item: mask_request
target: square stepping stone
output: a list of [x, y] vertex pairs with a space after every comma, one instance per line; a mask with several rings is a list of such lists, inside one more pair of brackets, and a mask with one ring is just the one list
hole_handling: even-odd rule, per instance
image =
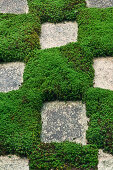
[[112, 7], [113, 5], [113, 0], [86, 0], [87, 6], [88, 7], [94, 7], [101, 8]]
[[113, 170], [113, 156], [110, 154], [105, 153], [101, 150], [99, 150], [99, 153], [98, 157], [99, 161], [98, 166], [98, 170]]
[[8, 13], [17, 14], [28, 13], [28, 7], [27, 0], [0, 0], [0, 13]]
[[84, 144], [82, 145], [86, 145], [87, 141], [86, 140], [86, 130], [88, 129], [87, 122], [89, 120], [86, 116], [86, 111], [85, 104], [83, 104], [80, 102], [62, 102], [56, 101], [54, 102], [49, 102], [44, 104], [41, 115], [42, 115], [42, 131], [41, 138], [42, 142], [47, 143], [54, 142], [58, 142], [69, 141]]
[[41, 31], [41, 35], [40, 40], [41, 48], [43, 49], [55, 47], [59, 47], [68, 44], [66, 43], [75, 42], [77, 41], [78, 25], [76, 22], [65, 22], [63, 23], [54, 24], [52, 23], [46, 23], [42, 24]]
[[29, 163], [28, 159], [24, 158], [17, 157], [16, 155], [9, 155], [7, 156], [0, 156], [0, 170], [29, 170]]
[[23, 81], [23, 76], [25, 65], [24, 63], [18, 62], [11, 62], [13, 63], [0, 64], [0, 92], [7, 92], [12, 90], [16, 90], [19, 89], [20, 86]]
[[103, 58], [98, 58], [94, 59], [94, 63], [93, 66], [95, 70], [94, 86], [95, 87], [97, 87], [105, 89], [113, 90], [113, 57], [107, 57], [105, 58], [101, 57]]

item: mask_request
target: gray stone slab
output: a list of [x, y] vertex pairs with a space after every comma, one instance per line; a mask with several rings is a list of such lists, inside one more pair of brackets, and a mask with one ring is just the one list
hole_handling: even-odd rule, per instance
[[95, 71], [94, 86], [95, 87], [97, 87], [105, 89], [113, 90], [113, 57], [105, 57], [107, 58], [101, 57], [103, 58], [98, 58], [94, 59], [94, 63], [93, 66]]
[[77, 41], [78, 25], [76, 22], [65, 22], [63, 23], [54, 24], [52, 23], [46, 23], [42, 24], [41, 29], [41, 35], [40, 40], [41, 48], [43, 49], [55, 47], [59, 47], [68, 44], [66, 43], [75, 42]]
[[0, 0], [0, 13], [8, 13], [17, 14], [28, 13], [28, 7], [27, 0]]
[[110, 154], [105, 153], [101, 150], [99, 150], [98, 160], [99, 160], [98, 166], [98, 170], [113, 170], [113, 156]]
[[12, 90], [16, 90], [19, 89], [20, 86], [23, 81], [23, 76], [25, 65], [24, 63], [18, 62], [14, 62], [10, 63], [0, 64], [0, 92], [7, 92]]
[[29, 163], [28, 159], [24, 158], [17, 157], [16, 155], [9, 155], [7, 156], [0, 156], [0, 170], [29, 170]]
[[102, 8], [113, 7], [113, 0], [86, 0], [87, 6], [88, 7], [93, 7]]
[[86, 116], [86, 112], [85, 105], [80, 102], [62, 102], [57, 101], [53, 102], [49, 102], [44, 104], [41, 115], [42, 115], [42, 131], [41, 138], [42, 142], [46, 143], [55, 142], [70, 141], [83, 144], [84, 145], [87, 143], [86, 138], [86, 130], [88, 129], [87, 122], [89, 120]]

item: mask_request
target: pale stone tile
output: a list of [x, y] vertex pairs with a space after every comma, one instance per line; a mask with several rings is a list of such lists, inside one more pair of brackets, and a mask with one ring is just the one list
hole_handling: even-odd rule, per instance
[[86, 140], [86, 131], [88, 128], [87, 123], [89, 120], [86, 116], [86, 111], [85, 104], [83, 104], [80, 102], [62, 102], [56, 101], [54, 102], [49, 102], [44, 104], [41, 115], [42, 115], [42, 133], [41, 138], [42, 142], [48, 143], [52, 142], [56, 142], [69, 141], [80, 143], [84, 145], [86, 145], [87, 141]]
[[27, 158], [22, 158], [18, 157], [15, 155], [9, 155], [7, 156], [0, 156], [0, 170], [29, 170], [29, 162]]
[[66, 43], [75, 42], [77, 41], [78, 25], [76, 22], [65, 22], [63, 23], [54, 24], [52, 23], [46, 23], [42, 24], [41, 29], [41, 35], [40, 40], [41, 48], [43, 49], [55, 47], [59, 47], [68, 44]]
[[28, 7], [27, 0], [0, 0], [0, 13], [8, 13], [17, 14], [28, 13], [28, 9], [29, 11]]
[[94, 59], [94, 63], [93, 66], [95, 71], [94, 86], [95, 87], [97, 87], [105, 89], [113, 90], [113, 57], [105, 57], [107, 58], [101, 57], [103, 58], [98, 58]]
[[98, 170], [113, 170], [113, 156], [110, 154], [105, 153], [101, 150], [99, 150], [98, 160], [99, 160], [98, 166]]
[[91, 7], [89, 8], [93, 7], [102, 8], [113, 7], [113, 0], [86, 0], [87, 7]]
[[10, 63], [0, 64], [0, 92], [7, 92], [12, 90], [16, 90], [19, 89], [20, 86], [23, 81], [23, 76], [25, 65], [24, 63], [20, 62], [12, 62]]

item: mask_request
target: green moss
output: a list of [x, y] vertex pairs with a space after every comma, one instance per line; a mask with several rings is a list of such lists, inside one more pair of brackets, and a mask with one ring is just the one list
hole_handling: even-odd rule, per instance
[[60, 51], [63, 57], [67, 58], [69, 64], [71, 62], [73, 66], [74, 70], [75, 70], [80, 73], [84, 73], [88, 75], [87, 76], [89, 77], [89, 82], [90, 86], [93, 86], [94, 70], [92, 66], [93, 62], [93, 56], [91, 52], [90, 54], [90, 51], [84, 49], [81, 45], [82, 44], [76, 43], [70, 43], [62, 47], [60, 47]]
[[[22, 90], [17, 91], [13, 91], [6, 94], [2, 93], [0, 93], [0, 142], [0, 154], [15, 153], [22, 155], [30, 154], [32, 150], [33, 146], [34, 143], [39, 142], [40, 142], [41, 120], [40, 112], [39, 111], [39, 107], [41, 107], [42, 103], [41, 93], [36, 93], [36, 92], [33, 88], [31, 92], [30, 90], [26, 92], [25, 90], [21, 91]], [[36, 108], [34, 99], [37, 100], [38, 98], [37, 105], [38, 109]], [[26, 95], [27, 92], [27, 97]]]
[[92, 169], [95, 170], [97, 169], [98, 157], [98, 149], [94, 146], [92, 145], [82, 146], [79, 144], [77, 144], [69, 142], [66, 142], [62, 143], [56, 143], [46, 144], [42, 143], [39, 145], [37, 147], [30, 156], [30, 170], [43, 169], [43, 170], [48, 169], [46, 170], [55, 169], [69, 169], [67, 170], [75, 169], [82, 170], [86, 169], [88, 170]]
[[110, 153], [113, 154], [113, 92], [109, 90], [107, 90], [96, 88], [91, 88], [87, 91], [86, 96], [86, 101], [87, 115], [90, 119], [89, 128], [87, 132], [87, 138], [89, 142], [90, 143], [95, 144], [99, 147], [97, 148], [101, 148]]
[[78, 40], [83, 47], [87, 50], [89, 49], [93, 55], [94, 57], [103, 56], [113, 56], [113, 37], [112, 39], [113, 27], [113, 8], [99, 9], [93, 8], [89, 9], [85, 8], [87, 9], [83, 9], [79, 10], [77, 18], [77, 20], [79, 27], [78, 36]]
[[40, 30], [40, 22], [39, 18], [32, 14], [27, 14], [29, 15], [24, 14], [20, 15], [2, 14], [0, 14], [0, 60], [1, 62], [6, 61], [16, 61], [20, 60], [20, 61], [24, 60], [25, 56], [29, 54], [29, 52], [35, 48], [40, 48], [39, 40]]
[[48, 0], [29, 0], [28, 3], [29, 1], [30, 10], [33, 14], [34, 13], [40, 17], [42, 23], [45, 22], [60, 22], [66, 20], [75, 20], [77, 11], [77, 9], [81, 7], [85, 7], [85, 0], [54, 0], [56, 1]]
[[[82, 67], [80, 64], [75, 70], [72, 63], [69, 64], [68, 60], [63, 53], [60, 52], [59, 48], [52, 48], [54, 49], [42, 50], [35, 50], [34, 53], [34, 59], [30, 61], [27, 65], [25, 70], [24, 79], [26, 83], [23, 84], [23, 87], [28, 88], [26, 89], [33, 88], [39, 88], [43, 94], [44, 98], [44, 101], [59, 100], [78, 100], [82, 99], [82, 96], [87, 89], [92, 85], [92, 77], [91, 77], [84, 71], [82, 71]], [[88, 65], [90, 69], [92, 69], [91, 65], [90, 61]], [[79, 58], [79, 62], [82, 62], [83, 58], [81, 58], [83, 57]], [[74, 56], [76, 61], [78, 56]], [[71, 51], [71, 47], [67, 47], [70, 48], [70, 53]], [[65, 51], [60, 50], [63, 52]]]

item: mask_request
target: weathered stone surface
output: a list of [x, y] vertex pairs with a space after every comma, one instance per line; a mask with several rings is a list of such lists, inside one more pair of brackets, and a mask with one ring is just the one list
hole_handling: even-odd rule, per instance
[[46, 23], [42, 24], [41, 31], [41, 35], [40, 40], [41, 48], [43, 49], [55, 47], [59, 47], [65, 45], [70, 42], [75, 42], [77, 41], [78, 25], [76, 22], [66, 22], [62, 23], [55, 24], [51, 23]]
[[101, 8], [112, 7], [113, 5], [113, 0], [86, 0], [87, 6], [88, 7], [94, 7]]
[[86, 112], [85, 105], [80, 102], [62, 102], [57, 101], [53, 102], [49, 102], [44, 104], [42, 111], [42, 133], [41, 138], [42, 142], [48, 143], [52, 142], [56, 142], [69, 141], [80, 143], [84, 145], [87, 143], [86, 138], [86, 130], [88, 129], [87, 122], [89, 120], [86, 116]]
[[17, 14], [28, 13], [28, 7], [27, 0], [0, 0], [0, 13], [10, 13]]
[[113, 170], [113, 156], [109, 154], [105, 153], [101, 150], [99, 150], [99, 154], [98, 158], [99, 162], [98, 166], [98, 170]]
[[23, 76], [25, 65], [24, 63], [18, 62], [11, 62], [13, 63], [0, 64], [0, 92], [7, 92], [12, 90], [16, 90], [19, 89], [20, 86], [23, 81]]
[[29, 163], [28, 159], [24, 158], [17, 157], [16, 155], [9, 155], [7, 156], [0, 156], [0, 170], [29, 170]]
[[94, 64], [93, 66], [95, 70], [94, 86], [95, 87], [97, 87], [105, 89], [113, 90], [113, 57], [107, 57], [105, 58], [101, 57], [103, 58], [98, 58], [94, 59]]

